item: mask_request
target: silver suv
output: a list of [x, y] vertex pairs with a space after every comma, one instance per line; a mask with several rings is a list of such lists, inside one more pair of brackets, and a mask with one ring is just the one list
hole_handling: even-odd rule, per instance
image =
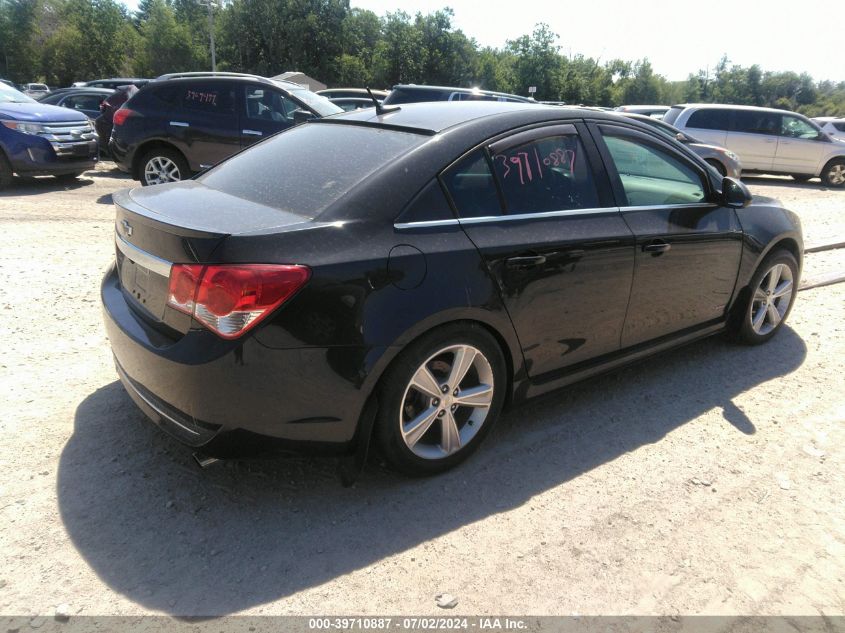
[[845, 142], [835, 140], [804, 116], [793, 112], [760, 107], [713, 104], [684, 104], [671, 107], [663, 120], [706, 141], [728, 148], [741, 158], [744, 173], [753, 172], [790, 175], [801, 182], [819, 176], [825, 185], [836, 187], [845, 187]]

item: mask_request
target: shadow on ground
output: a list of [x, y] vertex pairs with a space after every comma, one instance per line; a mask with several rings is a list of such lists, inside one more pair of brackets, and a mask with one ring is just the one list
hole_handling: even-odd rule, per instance
[[95, 172], [89, 171], [76, 179], [70, 180], [61, 180], [51, 176], [37, 177], [15, 177], [9, 187], [0, 190], [0, 197], [11, 197], [39, 195], [50, 192], [79, 189], [94, 184], [94, 180], [90, 176]]
[[472, 523], [523, 505], [533, 496], [563, 484], [644, 445], [661, 441], [668, 433], [714, 408], [721, 408], [728, 435], [738, 444], [757, 431], [754, 421], [731, 401], [737, 394], [796, 370], [803, 361], [807, 347], [788, 327], [767, 345], [755, 348], [734, 346], [716, 337], [512, 408], [479, 452], [464, 466], [434, 479], [408, 480], [371, 463], [353, 489], [340, 487], [333, 458], [288, 457], [275, 460], [224, 462], [202, 472], [193, 464], [189, 453], [144, 419], [117, 381], [97, 390], [77, 406], [74, 431], [61, 456], [57, 485], [60, 511], [67, 532], [86, 561], [112, 590], [147, 608], [179, 615], [213, 616], [232, 613], [281, 598], [348, 573]]
[[837, 188], [830, 187], [822, 183], [820, 179], [816, 178], [808, 181], [801, 182], [789, 177], [784, 178], [746, 175], [742, 174], [742, 180], [745, 184], [750, 185], [797, 189], [818, 190], [824, 191], [835, 190]]

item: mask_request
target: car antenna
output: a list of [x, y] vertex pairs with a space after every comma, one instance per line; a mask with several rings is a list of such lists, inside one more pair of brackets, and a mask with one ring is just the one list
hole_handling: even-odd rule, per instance
[[377, 115], [382, 115], [390, 112], [397, 111], [401, 109], [398, 105], [394, 106], [384, 106], [373, 94], [370, 88], [368, 86], [366, 89], [368, 93], [374, 104], [376, 111]]

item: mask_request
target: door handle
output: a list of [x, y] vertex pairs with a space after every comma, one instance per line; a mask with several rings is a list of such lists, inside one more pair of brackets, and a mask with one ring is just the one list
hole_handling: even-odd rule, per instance
[[170, 126], [181, 127], [185, 127], [186, 129], [190, 125], [186, 122], [174, 121], [170, 121], [169, 124]]
[[534, 256], [523, 256], [508, 258], [505, 262], [508, 269], [527, 269], [542, 265], [546, 262], [546, 257], [542, 255], [536, 255]]
[[650, 253], [654, 256], [658, 256], [670, 250], [672, 245], [661, 240], [656, 240], [644, 245], [642, 248], [642, 252]]
[[242, 129], [242, 133], [246, 135], [261, 136], [263, 135], [263, 133], [259, 131], [247, 129]]

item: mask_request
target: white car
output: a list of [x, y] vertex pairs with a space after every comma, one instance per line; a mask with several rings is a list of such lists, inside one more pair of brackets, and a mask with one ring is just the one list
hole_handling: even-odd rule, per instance
[[51, 92], [47, 85], [40, 83], [28, 83], [24, 85], [24, 89], [22, 92], [26, 95], [36, 100], [41, 97], [45, 96]]
[[833, 117], [816, 117], [811, 120], [817, 123], [821, 129], [836, 139], [845, 141], [845, 118]]
[[806, 117], [797, 113], [776, 109], [717, 104], [684, 104], [673, 106], [664, 117], [664, 121], [703, 140], [727, 148], [739, 156], [743, 165], [743, 173], [752, 172], [789, 175], [801, 182], [819, 176], [825, 184], [832, 187], [845, 187], [845, 142], [834, 139]]

